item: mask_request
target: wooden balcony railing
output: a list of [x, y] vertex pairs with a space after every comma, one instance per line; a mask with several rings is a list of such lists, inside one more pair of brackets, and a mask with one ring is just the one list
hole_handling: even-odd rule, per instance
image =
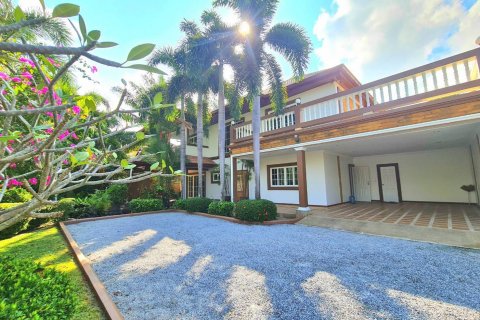
[[[480, 59], [480, 49], [476, 49], [444, 59], [382, 79], [341, 92], [286, 109], [284, 114], [276, 116], [270, 115], [262, 118], [261, 129], [261, 135], [275, 134], [282, 131], [298, 129], [325, 122], [343, 115], [347, 116], [350, 112], [362, 109], [366, 112], [375, 111], [379, 106], [396, 108], [414, 104], [443, 95], [450, 94], [480, 85], [479, 63]], [[232, 126], [234, 140], [231, 142], [236, 142], [249, 139], [252, 134], [252, 123], [248, 122]]]

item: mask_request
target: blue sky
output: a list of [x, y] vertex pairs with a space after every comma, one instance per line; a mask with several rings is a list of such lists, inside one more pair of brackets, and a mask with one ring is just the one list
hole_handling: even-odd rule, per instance
[[[305, 27], [314, 47], [308, 72], [315, 71], [344, 62], [362, 82], [372, 81], [453, 54], [475, 48], [474, 40], [480, 35], [480, 4], [478, 0], [404, 0], [400, 1], [380, 0], [361, 1], [357, 0], [281, 0], [274, 22], [290, 21]], [[89, 30], [98, 29], [102, 31], [101, 40], [108, 40], [118, 42], [120, 46], [110, 49], [98, 49], [94, 53], [118, 61], [124, 60], [130, 48], [138, 44], [147, 42], [154, 43], [158, 46], [174, 45], [183, 37], [177, 27], [183, 18], [198, 20], [202, 11], [211, 7], [211, 0], [100, 0], [69, 1], [80, 5]], [[113, 85], [118, 84], [121, 77], [135, 81], [141, 78], [141, 72], [126, 70], [117, 70], [98, 65], [99, 72], [93, 76], [104, 85], [103, 92]], [[286, 62], [281, 60], [285, 78], [291, 77], [291, 71]], [[22, 7], [31, 6], [37, 2], [36, 0], [19, 0]], [[50, 8], [65, 1], [45, 0], [46, 5]], [[221, 10], [221, 14], [228, 20], [233, 19], [233, 14], [227, 10]], [[83, 86], [87, 88], [96, 87], [81, 80]]]

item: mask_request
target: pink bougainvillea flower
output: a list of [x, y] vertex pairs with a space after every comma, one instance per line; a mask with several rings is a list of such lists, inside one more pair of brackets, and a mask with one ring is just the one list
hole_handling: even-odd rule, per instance
[[16, 163], [12, 163], [8, 166], [12, 169], [16, 169], [17, 165]]
[[72, 131], [71, 136], [72, 138], [76, 140], [80, 139], [79, 138], [74, 131], [73, 133]]
[[96, 66], [92, 66], [91, 68], [91, 72], [94, 73], [98, 72], [98, 70]]
[[31, 67], [35, 67], [35, 65], [33, 61], [29, 59], [22, 57], [18, 59], [20, 60], [18, 61], [29, 64]]
[[28, 179], [28, 182], [32, 185], [36, 185], [38, 183], [38, 179], [36, 178], [32, 178]]
[[31, 73], [27, 71], [25, 72], [24, 72], [20, 75], [23, 77], [27, 79], [32, 79], [33, 77]]
[[46, 130], [45, 128], [45, 133], [49, 134], [53, 133], [53, 128], [47, 128]]
[[38, 156], [34, 156], [33, 158], [35, 163], [39, 163], [40, 161]]
[[66, 165], [70, 164], [69, 163], [69, 161], [70, 160], [67, 159], [63, 160], [63, 164]]
[[81, 110], [82, 109], [78, 106], [76, 105], [71, 108], [73, 113], [77, 115], [80, 114]]
[[42, 94], [42, 95], [47, 93], [48, 91], [48, 87], [46, 87], [42, 88], [43, 89], [36, 91], [40, 94]]
[[21, 186], [22, 184], [22, 182], [21, 182], [16, 179], [13, 179], [9, 180], [9, 181], [7, 186], [11, 187], [12, 186]]
[[51, 112], [45, 112], [45, 114], [49, 117], [53, 118], [53, 113]]
[[72, 148], [75, 148], [76, 146], [76, 144], [70, 144], [71, 149]]
[[51, 182], [51, 176], [47, 176], [46, 181], [46, 185], [48, 186]]
[[66, 139], [70, 134], [69, 130], [64, 131], [62, 134], [61, 133], [58, 137], [59, 140], [62, 141]]
[[0, 79], [7, 80], [7, 81], [9, 80], [9, 76], [6, 74], [2, 72], [0, 72]]
[[23, 82], [22, 81], [19, 77], [13, 77], [12, 79], [11, 77], [11, 81], [17, 83]]
[[6, 89], [5, 91], [4, 89], [1, 93], [2, 95], [6, 95], [7, 93]]
[[61, 65], [53, 59], [51, 58], [47, 58], [47, 59], [53, 66], [58, 67]]

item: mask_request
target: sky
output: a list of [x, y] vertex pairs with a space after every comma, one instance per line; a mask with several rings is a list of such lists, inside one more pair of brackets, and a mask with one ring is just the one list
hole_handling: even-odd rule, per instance
[[[475, 41], [480, 35], [480, 0], [290, 0], [281, 0], [273, 22], [292, 22], [304, 27], [314, 46], [307, 72], [312, 72], [344, 63], [363, 84], [477, 47]], [[143, 43], [154, 43], [158, 47], [175, 46], [183, 36], [179, 29], [179, 25], [183, 18], [198, 21], [203, 10], [211, 8], [212, 0], [68, 0], [79, 5], [88, 30], [99, 29], [102, 33], [100, 41], [116, 41], [120, 45], [110, 49], [96, 49], [94, 54], [123, 63], [131, 47]], [[143, 72], [126, 69], [117, 69], [94, 64], [99, 71], [91, 76], [101, 84], [78, 78], [83, 92], [94, 90], [104, 95], [113, 103], [115, 96], [109, 88], [120, 83], [121, 78], [137, 82], [141, 81]], [[231, 10], [221, 9], [220, 13], [227, 22], [238, 19]], [[293, 75], [287, 62], [280, 58], [285, 80]], [[17, 0], [22, 8], [38, 6], [37, 0]], [[45, 0], [46, 6], [50, 8], [67, 1]], [[165, 71], [169, 69], [159, 67]]]

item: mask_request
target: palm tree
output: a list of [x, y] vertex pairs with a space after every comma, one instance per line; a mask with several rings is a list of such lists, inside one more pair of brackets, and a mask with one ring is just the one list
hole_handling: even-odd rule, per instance
[[185, 199], [187, 195], [186, 192], [186, 127], [185, 112], [185, 100], [187, 95], [193, 91], [192, 83], [193, 81], [188, 71], [187, 54], [187, 49], [186, 45], [184, 42], [176, 48], [166, 47], [159, 50], [155, 51], [148, 64], [155, 66], [159, 64], [164, 64], [172, 68], [175, 72], [169, 82], [167, 94], [167, 101], [172, 102], [180, 100], [180, 169], [183, 173], [182, 178], [182, 198]]
[[[237, 26], [229, 26], [221, 20], [220, 16], [213, 10], [203, 12], [201, 19], [206, 28], [206, 36], [209, 40], [208, 43], [213, 59], [218, 66], [218, 137], [220, 182], [221, 200], [225, 200], [225, 138], [226, 134], [225, 105], [224, 64], [238, 65], [238, 57], [235, 53], [235, 46], [238, 42], [236, 32]], [[235, 107], [233, 103], [230, 108]]]
[[245, 60], [243, 74], [243, 78], [250, 97], [253, 101], [252, 119], [255, 186], [255, 199], [260, 198], [260, 98], [263, 76], [264, 76], [270, 90], [270, 98], [271, 106], [277, 113], [281, 113], [285, 104], [287, 94], [282, 82], [282, 71], [280, 65], [272, 54], [266, 51], [267, 47], [283, 55], [292, 67], [295, 76], [298, 80], [302, 78], [307, 67], [312, 46], [303, 28], [293, 23], [281, 23], [271, 26], [272, 20], [278, 6], [278, 0], [213, 0], [214, 7], [223, 6], [230, 7], [238, 13], [242, 21], [245, 50]]
[[197, 141], [198, 187], [198, 196], [203, 197], [203, 145], [204, 127], [203, 118], [205, 110], [204, 107], [204, 99], [209, 91], [217, 92], [218, 88], [218, 67], [213, 65], [214, 59], [209, 43], [209, 39], [203, 31], [192, 21], [184, 20], [181, 24], [181, 29], [187, 36], [188, 57], [187, 61], [189, 66], [188, 71], [193, 78], [193, 82], [198, 96], [196, 133]]

